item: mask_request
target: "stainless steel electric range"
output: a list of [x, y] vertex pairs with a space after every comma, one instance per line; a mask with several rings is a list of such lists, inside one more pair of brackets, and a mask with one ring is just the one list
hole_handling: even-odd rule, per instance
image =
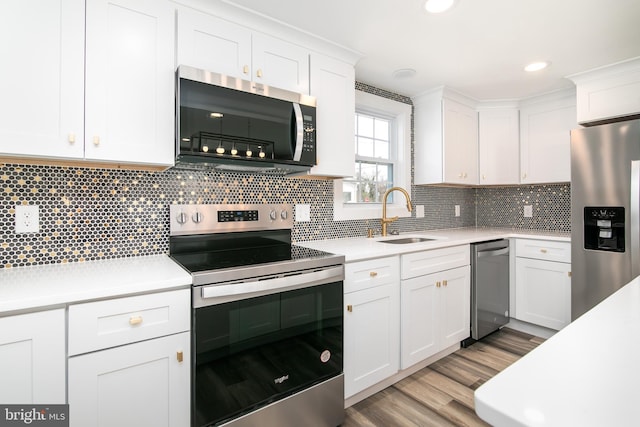
[[342, 423], [344, 415], [343, 344], [343, 299], [344, 257], [297, 246], [291, 243], [293, 214], [291, 205], [266, 205], [171, 205], [170, 210], [170, 256], [192, 274], [192, 426], [297, 426], [301, 425], [336, 426]]

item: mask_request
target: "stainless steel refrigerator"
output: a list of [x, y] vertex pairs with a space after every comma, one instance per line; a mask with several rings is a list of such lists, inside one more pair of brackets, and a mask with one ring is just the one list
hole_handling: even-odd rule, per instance
[[624, 285], [640, 273], [640, 119], [572, 130], [571, 135], [571, 206], [572, 276], [572, 320], [577, 318]]

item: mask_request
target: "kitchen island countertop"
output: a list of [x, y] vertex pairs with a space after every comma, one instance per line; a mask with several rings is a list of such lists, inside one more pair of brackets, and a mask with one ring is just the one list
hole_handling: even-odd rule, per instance
[[491, 379], [475, 391], [475, 408], [480, 417], [494, 426], [626, 426], [637, 425], [637, 407], [640, 400], [640, 371], [637, 367], [640, 354], [640, 291], [640, 278], [636, 278], [522, 358]]

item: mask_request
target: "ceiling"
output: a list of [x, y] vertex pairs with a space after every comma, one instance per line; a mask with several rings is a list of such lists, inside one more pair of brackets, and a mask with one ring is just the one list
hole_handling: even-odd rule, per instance
[[[566, 76], [631, 58], [640, 56], [640, 0], [459, 0], [454, 8], [442, 14], [432, 16], [423, 10], [423, 0], [224, 0], [228, 3], [248, 8], [363, 54], [356, 66], [356, 80], [406, 96], [413, 96], [439, 86], [444, 85], [477, 100], [520, 99], [573, 86]], [[522, 70], [527, 63], [540, 60], [551, 61], [551, 67], [535, 73], [528, 73]], [[393, 77], [393, 71], [408, 68], [416, 70], [415, 77]]]

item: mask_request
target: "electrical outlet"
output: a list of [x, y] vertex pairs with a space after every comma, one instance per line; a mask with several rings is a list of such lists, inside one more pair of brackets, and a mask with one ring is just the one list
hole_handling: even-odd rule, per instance
[[416, 218], [424, 218], [425, 216], [424, 205], [417, 205], [416, 208]]
[[523, 216], [526, 218], [530, 218], [533, 216], [532, 205], [525, 205], [523, 208]]
[[299, 204], [295, 205], [295, 221], [298, 222], [309, 222], [310, 220], [310, 205], [308, 204]]
[[460, 217], [460, 205], [455, 205], [454, 208], [454, 213], [455, 217]]
[[35, 233], [39, 232], [39, 207], [36, 205], [15, 205], [15, 233]]

